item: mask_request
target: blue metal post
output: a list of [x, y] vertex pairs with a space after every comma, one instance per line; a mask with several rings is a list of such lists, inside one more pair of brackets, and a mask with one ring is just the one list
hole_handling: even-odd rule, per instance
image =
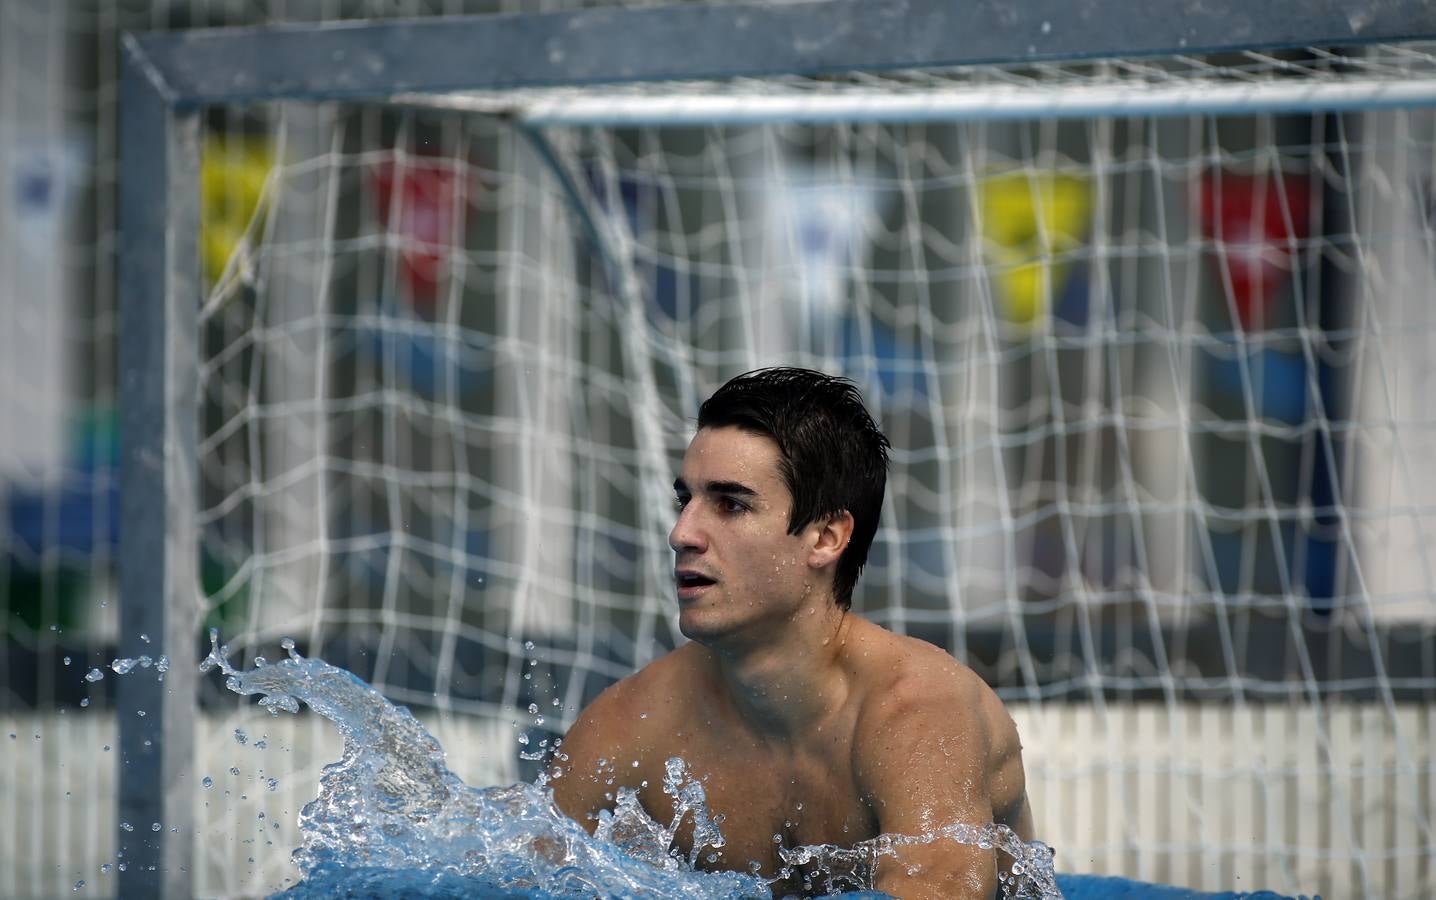
[[154, 668], [140, 668], [117, 679], [119, 818], [119, 852], [118, 892], [121, 897], [191, 898], [194, 793], [192, 768], [196, 695], [197, 591], [197, 316], [199, 300], [198, 213], [199, 124], [197, 110], [177, 111], [162, 79], [128, 41], [121, 79], [119, 300], [120, 330], [121, 495], [119, 653], [123, 657], [167, 655], [174, 663], [161, 681]]

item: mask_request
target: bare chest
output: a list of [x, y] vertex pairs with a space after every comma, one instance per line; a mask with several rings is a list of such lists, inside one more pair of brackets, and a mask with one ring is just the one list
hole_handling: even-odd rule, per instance
[[[877, 836], [877, 821], [854, 780], [846, 744], [819, 745], [779, 755], [717, 742], [711, 746], [688, 746], [685, 758], [691, 775], [702, 785], [708, 808], [725, 840], [721, 847], [701, 847], [696, 858], [701, 868], [756, 872], [769, 878], [779, 875], [785, 864], [781, 851], [814, 844], [847, 846]], [[671, 822], [675, 807], [671, 796], [646, 788], [645, 804], [663, 822]], [[692, 852], [693, 832], [691, 820], [678, 830], [676, 841], [686, 856]], [[801, 867], [794, 867], [793, 879], [801, 879]]]

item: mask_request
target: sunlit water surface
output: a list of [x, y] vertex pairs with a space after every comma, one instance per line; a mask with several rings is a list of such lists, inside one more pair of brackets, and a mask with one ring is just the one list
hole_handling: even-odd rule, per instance
[[[604, 813], [594, 836], [554, 807], [551, 790], [541, 782], [474, 789], [446, 768], [443, 748], [406, 709], [394, 705], [351, 672], [296, 653], [292, 641], [283, 642], [289, 656], [274, 663], [258, 659], [253, 670], [235, 670], [213, 632], [211, 649], [200, 670], [220, 669], [231, 691], [254, 696], [273, 714], [298, 711], [301, 702], [334, 723], [344, 738], [343, 758], [322, 770], [318, 794], [300, 813], [302, 844], [293, 854], [303, 880], [280, 896], [288, 899], [345, 896], [584, 898], [679, 897], [700, 900], [772, 897], [769, 881], [747, 873], [697, 871], [694, 865], [703, 853], [722, 846], [722, 831], [709, 815], [702, 788], [678, 758], [669, 761], [663, 789], [675, 799], [676, 818], [665, 826], [646, 815], [632, 790], [621, 790], [614, 813]], [[953, 825], [921, 836], [887, 835], [847, 848], [819, 844], [781, 850], [786, 864], [800, 869], [818, 891], [850, 897], [877, 896], [869, 880], [872, 864], [902, 844], [943, 840], [1004, 850], [1016, 860], [1002, 890], [1007, 898], [1059, 898], [1050, 850], [1039, 842], [1024, 843], [1004, 826]], [[695, 826], [694, 852], [687, 857], [669, 848], [678, 824], [687, 818]]]

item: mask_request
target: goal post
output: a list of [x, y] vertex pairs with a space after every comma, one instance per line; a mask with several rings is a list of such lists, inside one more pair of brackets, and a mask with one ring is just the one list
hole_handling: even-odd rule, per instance
[[[317, 613], [341, 567], [375, 583], [373, 608], [331, 610], [334, 622], [381, 631], [371, 674], [402, 701], [491, 714], [552, 699], [558, 725], [600, 684], [677, 639], [662, 601], [666, 480], [698, 401], [727, 375], [776, 360], [839, 369], [859, 380], [897, 447], [889, 498], [859, 607], [891, 628], [933, 638], [1032, 705], [1037, 741], [1085, 740], [1094, 772], [1130, 724], [1171, 760], [1113, 763], [1089, 779], [1054, 774], [1053, 806], [1110, 806], [1093, 841], [1134, 876], [1194, 882], [1191, 859], [1230, 873], [1239, 854], [1206, 801], [1206, 764], [1275, 798], [1260, 816], [1268, 877], [1288, 883], [1307, 858], [1339, 857], [1332, 889], [1430, 879], [1432, 798], [1405, 798], [1392, 816], [1358, 816], [1359, 804], [1432, 779], [1421, 708], [1436, 690], [1436, 673], [1399, 626], [1377, 627], [1388, 607], [1428, 638], [1435, 618], [1422, 540], [1436, 516], [1418, 477], [1427, 418], [1400, 383], [1431, 342], [1430, 321], [1413, 305], [1389, 311], [1383, 297], [1431, 275], [1432, 117], [1380, 118], [1436, 105], [1436, 11], [1420, 0], [1350, 10], [1338, 2], [1034, 5], [827, 0], [787, 4], [706, 4], [127, 35], [121, 82], [119, 285], [122, 441], [119, 656], [169, 656], [167, 680], [119, 680], [120, 794], [123, 896], [194, 895], [195, 652], [203, 617], [247, 590], [247, 637], [274, 640], [258, 592], [280, 591], [311, 647], [335, 645]], [[297, 159], [278, 160], [240, 249], [216, 279], [202, 269], [200, 195], [206, 114], [271, 106], [386, 109], [383, 121], [349, 127], [342, 112], [308, 118]], [[1266, 747], [1258, 764], [1200, 758], [1217, 738], [1179, 703], [1222, 699], [1241, 709], [1276, 698], [1311, 714], [1310, 748]], [[1121, 820], [1143, 779], [1160, 779], [1198, 814], [1171, 813], [1172, 867], [1156, 870]], [[1364, 700], [1385, 715], [1381, 778], [1364, 782], [1351, 745], [1324, 724], [1328, 698]], [[1276, 814], [1304, 791], [1336, 791], [1313, 832]], [[217, 586], [206, 574], [212, 531], [235, 531], [237, 552]], [[466, 597], [492, 583], [518, 599], [468, 611]], [[275, 196], [301, 183], [312, 193], [281, 223]], [[432, 309], [414, 316], [392, 302], [419, 284]], [[1385, 160], [1358, 198], [1347, 190], [1368, 158]], [[498, 680], [502, 691], [476, 699], [446, 685]], [[1256, 714], [1239, 722], [1273, 738], [1284, 720]], [[332, 522], [369, 517], [377, 530], [329, 534]], [[1066, 718], [1061, 701], [1091, 702], [1096, 718]], [[1154, 727], [1140, 704], [1158, 703], [1171, 721]], [[1403, 331], [1399, 357], [1383, 358], [1393, 329]], [[375, 226], [337, 236], [343, 216]]]

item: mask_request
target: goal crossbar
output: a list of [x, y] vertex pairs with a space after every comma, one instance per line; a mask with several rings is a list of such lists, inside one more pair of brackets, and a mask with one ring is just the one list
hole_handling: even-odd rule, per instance
[[129, 36], [125, 65], [143, 72], [152, 89], [177, 109], [206, 104], [257, 102], [265, 99], [320, 100], [549, 85], [609, 83], [918, 68], [1172, 54], [1204, 54], [1279, 47], [1342, 46], [1436, 38], [1436, 12], [1423, 2], [1380, 3], [1357, 15], [1336, 0], [1281, 0], [1255, 5], [1237, 0], [1219, 0], [1191, 8], [1156, 3], [1137, 7], [1113, 0], [1078, 5], [1046, 2], [1015, 8], [999, 2], [952, 4], [936, 0], [815, 0], [779, 5], [701, 4], [635, 9], [598, 9], [546, 14], [441, 17], [376, 22], [197, 30]]

